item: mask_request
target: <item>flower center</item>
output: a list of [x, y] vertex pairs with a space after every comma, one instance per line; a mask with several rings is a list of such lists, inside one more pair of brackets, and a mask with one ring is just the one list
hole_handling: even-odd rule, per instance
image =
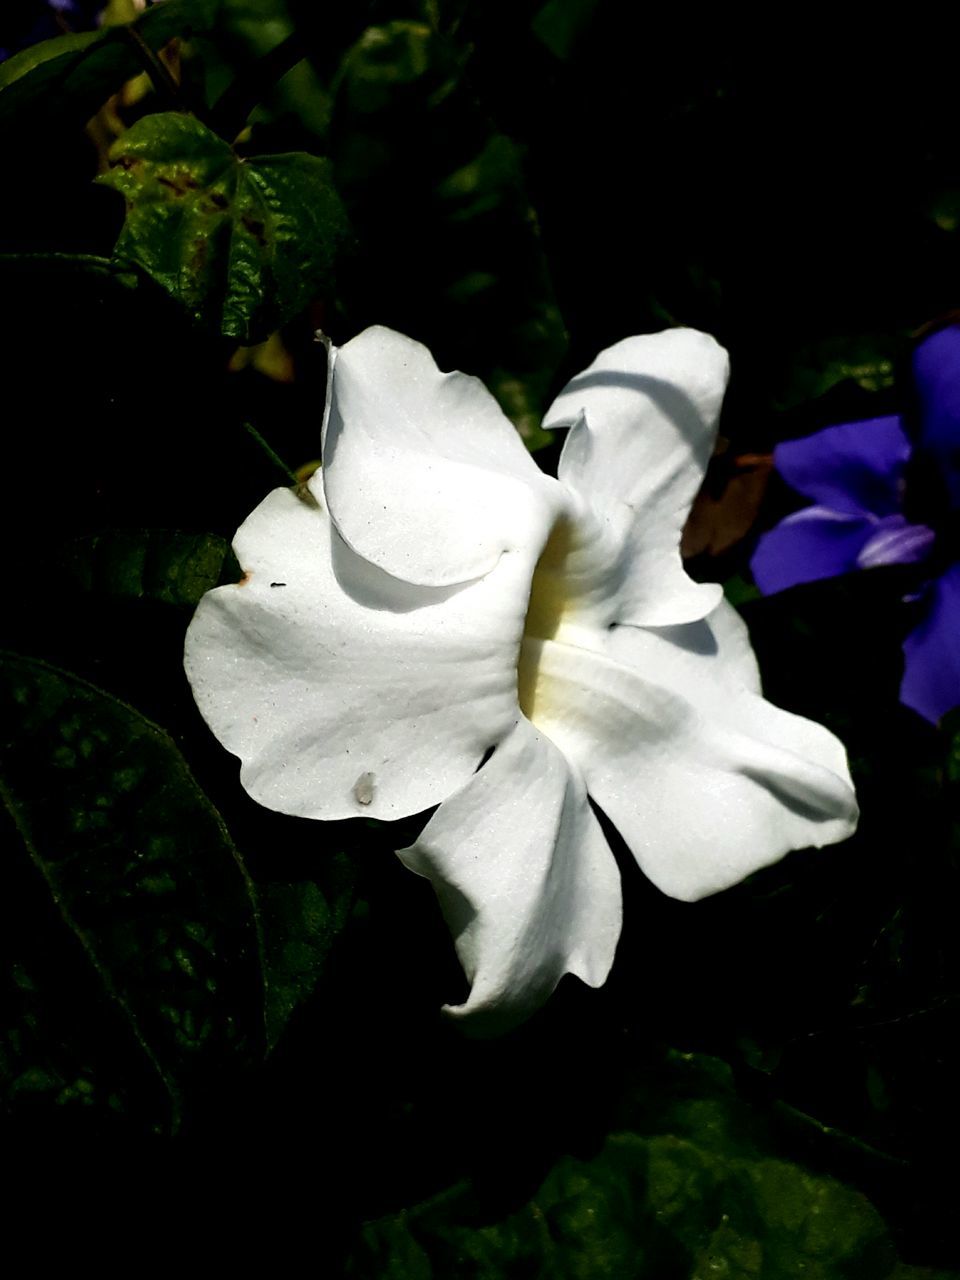
[[614, 597], [611, 587], [616, 573], [616, 561], [607, 530], [589, 512], [565, 513], [555, 523], [534, 570], [518, 658], [518, 697], [521, 710], [530, 721], [536, 724], [536, 712], [549, 692], [541, 673], [539, 660], [543, 642], [561, 643], [580, 648], [597, 648], [595, 636], [608, 625]]
[[531, 584], [530, 598], [524, 626], [524, 638], [532, 637], [543, 641], [555, 638], [573, 602], [566, 568], [575, 540], [573, 525], [568, 516], [562, 516], [555, 524], [535, 568]]

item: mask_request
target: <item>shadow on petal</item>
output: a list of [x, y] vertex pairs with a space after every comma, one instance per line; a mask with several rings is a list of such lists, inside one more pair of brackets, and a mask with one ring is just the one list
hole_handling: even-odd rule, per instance
[[426, 606], [443, 603], [470, 585], [477, 579], [444, 587], [429, 587], [404, 582], [368, 561], [351, 549], [334, 525], [331, 535], [331, 565], [339, 586], [354, 602], [367, 609], [397, 613], [407, 613]]
[[581, 392], [597, 388], [613, 388], [638, 392], [649, 399], [691, 444], [700, 448], [704, 432], [709, 426], [696, 402], [678, 386], [652, 375], [610, 370], [596, 370], [585, 372], [573, 378], [565, 389], [564, 396], [575, 396]]

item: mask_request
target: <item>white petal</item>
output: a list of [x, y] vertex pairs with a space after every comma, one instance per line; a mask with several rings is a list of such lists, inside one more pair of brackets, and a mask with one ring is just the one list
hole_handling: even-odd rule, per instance
[[760, 674], [746, 626], [735, 609], [725, 599], [703, 620], [673, 627], [647, 629], [625, 625], [612, 627], [603, 634], [597, 647], [608, 656], [682, 694], [701, 709], [726, 715], [731, 696], [743, 692], [761, 694]]
[[532, 719], [583, 772], [590, 795], [612, 820], [648, 877], [668, 895], [690, 901], [724, 889], [793, 849], [841, 841], [855, 829], [857, 808], [842, 745], [825, 728], [774, 707], [753, 692], [711, 689], [708, 671], [694, 680], [690, 651], [664, 654], [665, 639], [638, 630], [632, 640], [631, 659], [638, 670], [596, 653], [551, 642], [525, 641], [522, 667], [535, 668], [535, 695], [524, 704]]
[[426, 347], [386, 328], [369, 328], [333, 354], [323, 435], [324, 483], [331, 514], [345, 541], [364, 558], [406, 582], [437, 586], [467, 581], [489, 572], [504, 551], [542, 545], [564, 496], [560, 484], [541, 473], [490, 393], [477, 379], [458, 373], [441, 374]]
[[717, 657], [724, 670], [727, 683], [732, 686], [743, 688], [755, 694], [762, 693], [759, 667], [751, 644], [747, 627], [737, 610], [724, 598], [705, 620], [712, 632], [717, 645]]
[[545, 416], [545, 428], [570, 426], [559, 465], [560, 481], [587, 501], [623, 541], [625, 581], [621, 589], [620, 621], [643, 625], [674, 625], [702, 618], [718, 604], [721, 591], [713, 584], [696, 584], [685, 575], [680, 556], [680, 535], [711, 456], [728, 370], [727, 354], [710, 336], [688, 328], [628, 338], [601, 353], [591, 366], [568, 384]]
[[615, 861], [589, 804], [582, 780], [553, 744], [522, 718], [516, 728], [463, 790], [440, 806], [414, 846], [398, 854], [409, 868], [432, 879], [472, 989], [467, 1002], [450, 1010], [485, 1030], [498, 1030], [528, 1014], [550, 994], [563, 974], [574, 973], [590, 986], [601, 986], [610, 970], [621, 925], [620, 880]]
[[[460, 588], [430, 589], [404, 584], [359, 559], [340, 539], [322, 505], [309, 505], [289, 490], [276, 490], [255, 510], [236, 535], [235, 550], [248, 578], [243, 583], [219, 588], [204, 596], [186, 636], [185, 665], [200, 710], [219, 740], [242, 761], [241, 782], [261, 804], [288, 814], [327, 819], [361, 815], [391, 819], [417, 812], [445, 798], [469, 779], [486, 750], [513, 726], [516, 718], [516, 652], [524, 614], [530, 567], [507, 555], [487, 578]], [[311, 491], [322, 501], [320, 473], [311, 481]]]
[[818, 723], [786, 712], [762, 698], [759, 671], [745, 624], [730, 603], [724, 601], [706, 620], [677, 627], [649, 629], [618, 625], [607, 632], [601, 652], [641, 676], [677, 693], [702, 716], [758, 739], [788, 749], [820, 765], [849, 782], [849, 773], [845, 749], [840, 741]]

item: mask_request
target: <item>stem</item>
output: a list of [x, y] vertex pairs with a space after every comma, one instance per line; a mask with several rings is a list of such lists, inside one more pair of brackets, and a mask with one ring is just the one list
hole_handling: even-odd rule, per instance
[[47, 267], [82, 270], [105, 274], [115, 278], [117, 282], [130, 287], [135, 286], [138, 278], [125, 263], [93, 253], [46, 251], [40, 252], [0, 253], [0, 268], [23, 269], [27, 270]]
[[0, 254], [0, 265], [46, 265], [72, 265], [97, 269], [114, 271], [119, 268], [112, 259], [90, 253], [50, 251], [32, 252], [4, 253]]
[[844, 1131], [828, 1125], [788, 1103], [781, 1100], [775, 1100], [773, 1104], [773, 1114], [783, 1117], [798, 1128], [817, 1133], [839, 1148], [868, 1159], [876, 1164], [881, 1164], [891, 1168], [904, 1168], [907, 1162], [903, 1159], [883, 1151]]
[[258, 105], [269, 90], [289, 71], [307, 57], [307, 49], [299, 32], [294, 31], [261, 58], [240, 72], [214, 105], [211, 115], [211, 125], [222, 136], [231, 140], [241, 131], [251, 111]]
[[298, 482], [297, 477], [250, 421], [243, 421], [243, 427], [271, 461], [277, 469], [281, 471], [291, 485], [296, 486]]
[[128, 25], [121, 28], [124, 36], [135, 48], [158, 93], [170, 99], [172, 105], [179, 110], [184, 110], [180, 87], [169, 70], [158, 55], [149, 45], [134, 25]]

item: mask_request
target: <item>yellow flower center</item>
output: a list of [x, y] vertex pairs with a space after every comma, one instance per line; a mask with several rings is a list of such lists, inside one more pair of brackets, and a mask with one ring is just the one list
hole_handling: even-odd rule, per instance
[[564, 514], [555, 524], [533, 573], [529, 601], [518, 658], [518, 697], [521, 710], [535, 724], [538, 710], [543, 711], [550, 689], [540, 670], [540, 642], [557, 642], [580, 648], [596, 647], [595, 635], [609, 621], [597, 607], [600, 602], [610, 603], [609, 583], [611, 570], [615, 571], [616, 557], [611, 555], [607, 532], [596, 520], [581, 513], [575, 518]]
[[528, 640], [553, 640], [561, 629], [564, 617], [571, 604], [563, 569], [571, 548], [573, 537], [570, 521], [564, 517], [557, 522], [536, 565], [532, 579], [530, 597], [518, 659], [518, 700], [523, 714], [533, 723], [538, 700], [542, 701], [544, 691], [535, 650]]

